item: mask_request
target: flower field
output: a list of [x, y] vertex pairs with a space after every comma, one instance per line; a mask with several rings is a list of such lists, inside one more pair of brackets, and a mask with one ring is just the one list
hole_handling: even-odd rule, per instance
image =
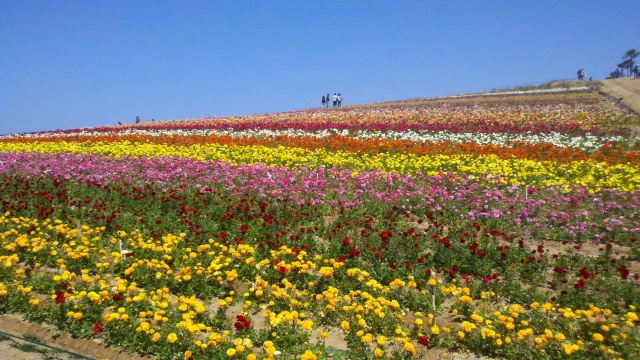
[[98, 338], [109, 344], [162, 359], [381, 359], [430, 358], [445, 351], [468, 352], [496, 358], [567, 359], [634, 359], [640, 351], [639, 317], [640, 297], [640, 171], [639, 118], [614, 107], [592, 92], [522, 93], [481, 98], [417, 101], [247, 116], [173, 121], [0, 136], [0, 313], [17, 313], [32, 322], [46, 322], [79, 338]]

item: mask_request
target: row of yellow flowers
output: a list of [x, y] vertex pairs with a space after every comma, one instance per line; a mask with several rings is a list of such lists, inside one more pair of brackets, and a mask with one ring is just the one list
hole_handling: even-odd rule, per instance
[[585, 185], [591, 192], [604, 188], [631, 191], [640, 189], [640, 167], [629, 164], [609, 165], [605, 163], [590, 160], [563, 164], [547, 161], [539, 161], [528, 159], [502, 159], [494, 155], [484, 155], [476, 157], [463, 154], [456, 156], [439, 155], [419, 156], [412, 154], [355, 154], [341, 151], [331, 152], [321, 149], [314, 151], [299, 148], [251, 146], [232, 146], [212, 144], [185, 147], [159, 144], [123, 142], [110, 143], [41, 142], [25, 144], [0, 144], [0, 151], [11, 152], [40, 152], [47, 153], [64, 152], [86, 154], [102, 154], [114, 157], [132, 156], [139, 157], [178, 157], [243, 164], [265, 163], [271, 165], [283, 165], [290, 168], [323, 166], [328, 167], [344, 167], [358, 171], [382, 170], [388, 172], [407, 173], [419, 170], [426, 175], [435, 175], [439, 171], [449, 171], [462, 174], [480, 174], [487, 173], [506, 177], [503, 181], [513, 184], [529, 184], [543, 186], [562, 184]]
[[[375, 275], [357, 268], [345, 268], [343, 262], [317, 254], [298, 253], [285, 246], [270, 251], [267, 257], [255, 259], [255, 249], [247, 244], [226, 245], [213, 240], [196, 248], [177, 249], [183, 235], [166, 234], [161, 240], [144, 238], [140, 232], [118, 232], [116, 237], [103, 236], [104, 228], [70, 225], [58, 220], [41, 221], [7, 214], [0, 216], [2, 250], [9, 255], [0, 256], [0, 270], [4, 283], [0, 282], [0, 298], [17, 297], [35, 310], [58, 303], [70, 304], [65, 314], [72, 326], [85, 320], [85, 313], [101, 314], [106, 327], [112, 326], [112, 331], [125, 331], [153, 343], [164, 343], [168, 346], [181, 342], [187, 349], [185, 356], [219, 346], [225, 347], [227, 356], [254, 359], [258, 354], [269, 360], [279, 353], [270, 339], [257, 350], [249, 338], [234, 335], [228, 330], [214, 328], [204, 322], [215, 310], [231, 316], [239, 313], [257, 323], [256, 317], [261, 316], [274, 339], [291, 327], [299, 332], [319, 333], [322, 340], [329, 336], [321, 324], [324, 318], [334, 319], [345, 334], [354, 334], [380, 358], [395, 348], [411, 356], [417, 356], [421, 336], [426, 335], [433, 341], [487, 344], [499, 348], [534, 346], [542, 356], [549, 351], [562, 351], [566, 354], [597, 350], [616, 356], [614, 348], [636, 339], [635, 328], [639, 319], [633, 305], [625, 313], [591, 306], [584, 309], [556, 308], [550, 303], [514, 304], [504, 305], [490, 300], [497, 294], [484, 293], [474, 300], [468, 287], [456, 285], [455, 279], [450, 285], [441, 284], [434, 278], [429, 279], [427, 289], [418, 289], [414, 278], [395, 279], [388, 285], [382, 285]], [[408, 301], [415, 292], [449, 297], [462, 306], [473, 306], [474, 311], [461, 319], [460, 324], [436, 325], [433, 314], [413, 313], [414, 321], [408, 321]], [[176, 287], [187, 287], [198, 279], [214, 281], [234, 290], [242, 282], [250, 284], [244, 291], [229, 290], [226, 297], [206, 299], [174, 294], [169, 288], [143, 287], [129, 278], [143, 279], [146, 272], [156, 279], [169, 278]], [[259, 275], [242, 279], [237, 274], [245, 268], [286, 267], [288, 275], [279, 282], [268, 283]], [[338, 272], [367, 290], [346, 290], [328, 286], [318, 293], [310, 290]], [[48, 281], [73, 292], [51, 292], [49, 298], [43, 298], [37, 285]], [[118, 248], [122, 241], [130, 251], [140, 253], [150, 249], [153, 256], [128, 259]], [[309, 275], [314, 280], [302, 285], [292, 283], [295, 272]], [[116, 268], [125, 265], [125, 278], [112, 276]], [[579, 330], [587, 326], [593, 330], [589, 338], [584, 338]], [[316, 359], [315, 351], [305, 350], [302, 358]], [[114, 296], [122, 297], [121, 306], [109, 305]], [[34, 267], [27, 276], [25, 267], [35, 259]], [[79, 264], [87, 264], [78, 271], [69, 271]]]

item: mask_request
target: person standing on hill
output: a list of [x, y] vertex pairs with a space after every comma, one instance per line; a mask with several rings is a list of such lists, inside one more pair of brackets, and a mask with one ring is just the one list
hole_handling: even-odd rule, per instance
[[338, 103], [337, 106], [340, 107], [341, 107], [341, 104], [342, 98], [340, 93], [338, 93], [337, 98]]
[[324, 94], [322, 97], [321, 103], [322, 101], [322, 108], [325, 108], [326, 100]]
[[141, 123], [140, 122], [140, 120], [139, 116], [137, 116], [135, 122], [137, 124]]
[[336, 107], [337, 105], [337, 95], [335, 92], [333, 95], [333, 107]]
[[640, 65], [638, 64], [637, 63], [633, 69], [634, 77], [634, 79], [638, 79], [640, 76]]

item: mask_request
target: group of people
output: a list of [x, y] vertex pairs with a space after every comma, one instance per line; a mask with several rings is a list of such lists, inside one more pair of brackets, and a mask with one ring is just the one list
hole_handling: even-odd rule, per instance
[[[141, 122], [141, 120], [139, 116], [136, 116], [135, 123], [136, 124], [140, 124]], [[118, 125], [122, 125], [122, 122], [120, 121], [118, 121]], [[151, 122], [155, 122], [155, 120], [153, 119], [151, 119]]]
[[585, 76], [586, 76], [584, 69], [580, 68], [577, 72], [578, 81], [579, 80], [585, 80]]
[[325, 98], [324, 94], [321, 101], [323, 109], [324, 107], [329, 108], [331, 102], [333, 107], [339, 107], [341, 106], [342, 98], [340, 93], [334, 93], [332, 99], [328, 93]]

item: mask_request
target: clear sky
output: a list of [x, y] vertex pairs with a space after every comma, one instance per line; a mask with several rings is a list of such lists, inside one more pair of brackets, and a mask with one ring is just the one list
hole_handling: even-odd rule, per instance
[[144, 121], [265, 113], [319, 107], [322, 94], [338, 92], [344, 97], [342, 105], [473, 92], [576, 77], [577, 68], [584, 68], [588, 77], [601, 80], [616, 68], [622, 54], [631, 47], [640, 50], [640, 1], [565, 0], [505, 1], [354, 1], [130, 1], [63, 1], [1, 0], [0, 5], [0, 134], [130, 123], [138, 116]]

